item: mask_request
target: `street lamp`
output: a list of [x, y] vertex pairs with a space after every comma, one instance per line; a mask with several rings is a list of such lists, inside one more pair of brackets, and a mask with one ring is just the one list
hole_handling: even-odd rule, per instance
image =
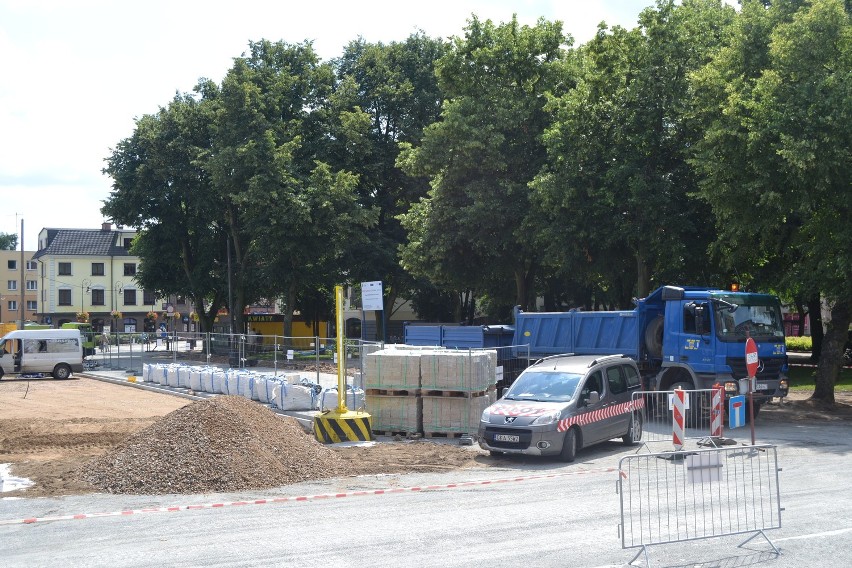
[[91, 293], [91, 287], [92, 281], [88, 279], [84, 279], [81, 283], [81, 313], [85, 312], [84, 301], [85, 295]]
[[[123, 283], [119, 281], [114, 283], [113, 312], [118, 311], [119, 309], [119, 301], [118, 301], [123, 289]], [[118, 331], [115, 328], [114, 331]]]

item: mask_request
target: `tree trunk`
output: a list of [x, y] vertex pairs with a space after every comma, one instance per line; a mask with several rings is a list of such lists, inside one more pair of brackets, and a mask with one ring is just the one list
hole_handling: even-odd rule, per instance
[[638, 251], [636, 256], [637, 264], [637, 298], [643, 298], [647, 297], [650, 291], [650, 270], [648, 266], [646, 257], [642, 250]]
[[852, 306], [847, 302], [838, 301], [831, 309], [831, 320], [824, 338], [815, 380], [815, 390], [812, 399], [832, 404], [835, 402], [834, 391], [836, 381], [843, 363], [843, 352], [848, 332], [849, 325], [852, 320]]
[[817, 363], [820, 358], [824, 333], [821, 314], [821, 304], [819, 294], [816, 297], [809, 299], [807, 303], [810, 322], [810, 330], [812, 341], [811, 362]]
[[283, 335], [286, 337], [292, 337], [292, 332], [293, 314], [296, 295], [296, 284], [292, 281], [288, 286], [286, 295], [283, 328]]

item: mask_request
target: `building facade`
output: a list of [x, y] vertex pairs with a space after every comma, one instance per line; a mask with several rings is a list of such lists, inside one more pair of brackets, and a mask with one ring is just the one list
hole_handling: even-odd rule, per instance
[[[37, 265], [33, 259], [35, 251], [24, 251], [24, 261], [22, 267], [20, 250], [1, 250], [0, 255], [0, 323], [18, 324], [22, 318], [21, 308], [23, 308], [23, 321], [36, 321], [38, 310], [39, 287]], [[23, 300], [20, 292], [24, 291]]]
[[149, 313], [159, 311], [160, 303], [154, 294], [144, 291], [135, 279], [140, 259], [130, 253], [130, 247], [136, 232], [130, 229], [114, 229], [110, 223], [104, 223], [101, 229], [61, 229], [45, 228], [39, 233], [38, 250], [32, 258], [38, 263], [39, 322], [60, 328], [65, 322], [86, 321], [91, 323], [94, 331], [141, 332], [151, 325], [146, 320]]

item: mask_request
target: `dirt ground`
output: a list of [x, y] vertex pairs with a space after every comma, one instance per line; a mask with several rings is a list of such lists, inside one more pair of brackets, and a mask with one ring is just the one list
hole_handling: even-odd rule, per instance
[[[0, 463], [12, 464], [11, 475], [32, 480], [36, 484], [26, 489], [2, 493], [4, 497], [39, 497], [83, 494], [95, 491], [93, 487], [79, 480], [74, 473], [88, 461], [112, 448], [131, 434], [148, 426], [170, 412], [190, 403], [187, 399], [84, 378], [74, 378], [64, 381], [48, 379], [7, 379], [0, 381]], [[378, 444], [371, 447], [335, 448], [341, 457], [349, 462], [358, 474], [425, 472], [480, 467], [492, 462], [488, 455], [476, 447], [462, 447], [452, 443], [437, 443], [430, 441], [397, 440]], [[852, 421], [852, 392], [837, 392], [835, 407], [825, 408], [808, 400], [809, 393], [794, 393], [781, 403], [764, 406], [757, 421]]]
[[[11, 475], [29, 479], [36, 484], [23, 490], [2, 493], [3, 497], [43, 497], [93, 493], [95, 488], [78, 480], [74, 472], [93, 458], [106, 452], [131, 434], [148, 426], [170, 412], [191, 403], [188, 399], [82, 378], [59, 381], [51, 379], [7, 379], [0, 380], [0, 463], [12, 464]], [[367, 447], [334, 448], [360, 475], [385, 473], [428, 472], [484, 466], [487, 454], [476, 447], [461, 447], [456, 444], [406, 440], [400, 440]]]

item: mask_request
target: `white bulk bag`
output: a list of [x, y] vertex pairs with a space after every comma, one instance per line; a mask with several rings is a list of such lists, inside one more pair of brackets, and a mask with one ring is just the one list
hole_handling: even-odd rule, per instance
[[201, 378], [201, 373], [203, 372], [203, 368], [197, 367], [193, 367], [189, 369], [189, 373], [188, 388], [194, 391], [201, 391], [203, 390]]
[[279, 410], [314, 410], [316, 402], [313, 388], [301, 385], [292, 385], [282, 381], [274, 386], [273, 391], [273, 403]]
[[212, 388], [211, 392], [214, 394], [227, 394], [227, 372], [219, 369], [212, 372]]
[[[365, 397], [365, 393], [361, 388], [355, 389], [349, 384], [346, 389], [345, 404], [348, 410], [356, 410], [366, 408]], [[323, 390], [320, 395], [319, 411], [336, 410], [338, 403], [338, 391], [337, 387], [330, 387]]]
[[272, 404], [274, 397], [274, 390], [275, 386], [283, 382], [283, 380], [275, 377], [264, 376], [255, 377], [254, 386], [254, 394], [257, 401], [267, 404]]

